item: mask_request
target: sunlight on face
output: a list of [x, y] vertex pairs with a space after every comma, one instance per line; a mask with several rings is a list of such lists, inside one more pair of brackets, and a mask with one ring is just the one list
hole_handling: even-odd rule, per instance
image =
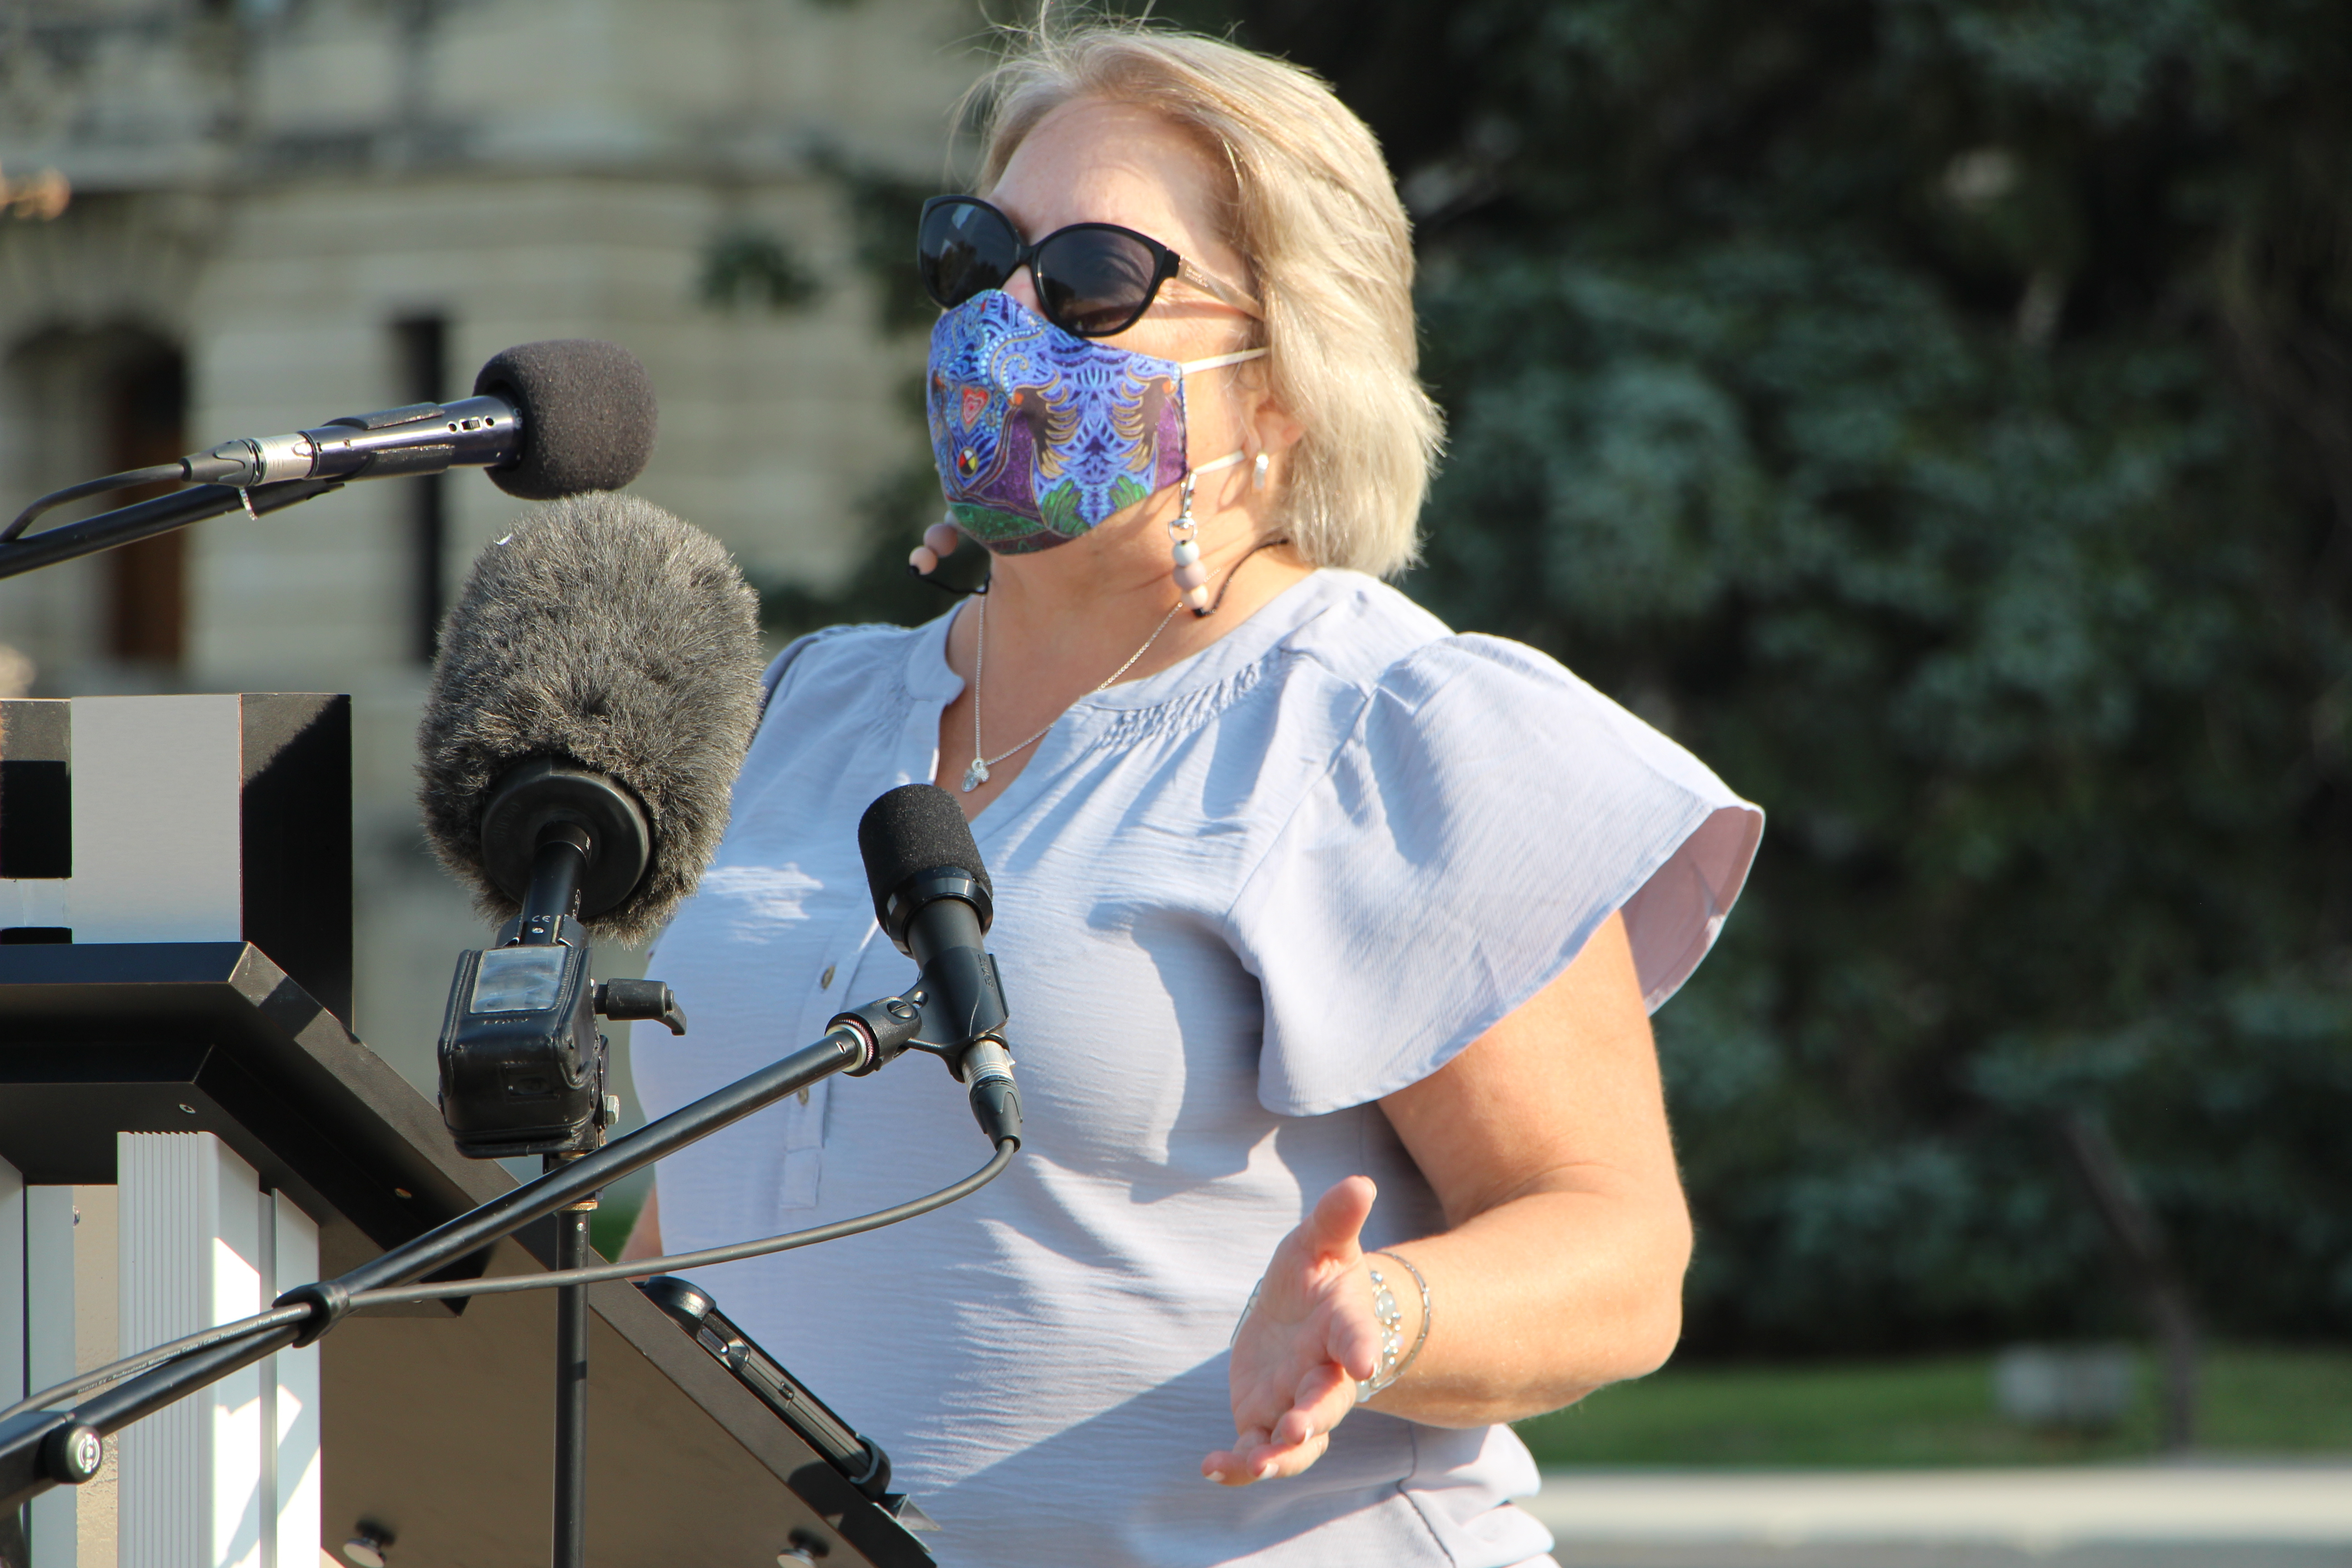
[[[1215, 167], [1194, 138], [1150, 109], [1082, 99], [1054, 110], [1021, 142], [988, 198], [1008, 215], [1028, 240], [1077, 222], [1108, 222], [1150, 237], [1183, 257], [1188, 265], [1230, 283], [1248, 276], [1241, 258], [1219, 238], [1210, 216], [1224, 198]], [[1171, 281], [1136, 326], [1101, 342], [1179, 362], [1226, 353], [1241, 342], [1248, 319], [1181, 282]], [[1025, 268], [1006, 284], [1006, 291], [1032, 311], [1039, 310], [1034, 280]]]

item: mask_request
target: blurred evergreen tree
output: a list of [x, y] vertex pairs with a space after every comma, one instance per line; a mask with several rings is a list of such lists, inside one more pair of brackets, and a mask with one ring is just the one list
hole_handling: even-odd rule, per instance
[[[2346, 903], [2352, 691], [2352, 7], [2326, 0], [1181, 0], [1158, 13], [1313, 66], [1380, 132], [1420, 227], [1424, 363], [1453, 431], [1412, 593], [1456, 625], [1539, 645], [1689, 745], [1772, 814], [1762, 860], [1720, 950], [1658, 1022], [1702, 1242], [1690, 1305], [1696, 1348], [1850, 1350], [2116, 1329], [2132, 1310], [2045, 1130], [2068, 1108], [2103, 1114], [2165, 1220], [2209, 1319], [2236, 1333], [2343, 1335], [2352, 1313], [2352, 908]], [[920, 524], [894, 517], [886, 558]]]

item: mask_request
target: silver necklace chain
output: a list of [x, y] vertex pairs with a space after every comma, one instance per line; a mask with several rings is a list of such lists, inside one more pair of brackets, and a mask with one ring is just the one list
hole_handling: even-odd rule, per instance
[[[970, 794], [990, 779], [990, 769], [1034, 743], [1051, 730], [1059, 716], [1022, 742], [992, 758], [983, 757], [981, 722], [981, 687], [984, 670], [987, 596], [979, 596], [974, 678], [971, 684], [974, 755], [961, 780], [961, 792]], [[1144, 656], [1183, 605], [1181, 599], [1167, 613], [1142, 645], [1087, 695], [1097, 694], [1115, 683]]]

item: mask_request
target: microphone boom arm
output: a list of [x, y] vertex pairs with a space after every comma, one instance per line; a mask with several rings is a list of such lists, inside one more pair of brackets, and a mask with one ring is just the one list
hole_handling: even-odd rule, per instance
[[246, 509], [257, 518], [341, 489], [343, 480], [298, 479], [258, 485], [244, 489], [224, 485], [201, 485], [51, 528], [34, 535], [0, 542], [0, 578], [9, 577], [160, 534], [210, 518]]
[[515, 461], [524, 435], [521, 418], [509, 400], [477, 395], [447, 404], [421, 404], [341, 419], [289, 437], [233, 439], [163, 468], [111, 477], [121, 485], [149, 473], [196, 481], [194, 488], [22, 538], [22, 530], [44, 510], [91, 488], [83, 484], [41, 498], [0, 532], [0, 577], [10, 576], [245, 508], [257, 516], [330, 490], [351, 479], [444, 472], [454, 465], [498, 467]]

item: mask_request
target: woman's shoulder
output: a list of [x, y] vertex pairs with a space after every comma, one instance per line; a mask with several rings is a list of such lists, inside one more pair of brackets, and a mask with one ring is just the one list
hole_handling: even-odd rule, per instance
[[1728, 795], [1710, 771], [1686, 750], [1539, 649], [1501, 637], [1459, 633], [1395, 588], [1360, 574], [1333, 570], [1318, 574], [1319, 603], [1281, 643], [1283, 654], [1353, 693], [1350, 735], [1358, 744], [1392, 742], [1405, 731], [1442, 753], [1464, 743], [1482, 755], [1494, 742], [1511, 739], [1553, 755], [1634, 766], [1706, 795]]
[[908, 626], [879, 623], [847, 623], [824, 627], [792, 639], [772, 659], [762, 677], [763, 705], [772, 705], [779, 694], [790, 689], [795, 694], [811, 686], [866, 685], [877, 679], [901, 677], [919, 640], [933, 629], [929, 626]]
[[1368, 693], [1376, 688], [1388, 668], [1415, 651], [1450, 638], [1454, 635], [1444, 622], [1393, 587], [1373, 577], [1344, 569], [1324, 567], [1299, 586], [1302, 600], [1273, 651], [1291, 666], [1313, 668], [1331, 680]]
[[1688, 751], [1538, 650], [1501, 637], [1458, 634], [1390, 588], [1336, 574], [1286, 641], [1296, 665], [1279, 687], [1296, 727], [1270, 754], [1297, 759], [1307, 784], [1289, 800], [1229, 908], [1232, 937], [1267, 997], [1259, 1099], [1281, 1115], [1316, 1115], [1373, 1100], [1424, 1078], [1559, 975], [1603, 921], [1622, 910], [1645, 1002], [1662, 1004], [1702, 958], [1744, 881], [1761, 817]]

